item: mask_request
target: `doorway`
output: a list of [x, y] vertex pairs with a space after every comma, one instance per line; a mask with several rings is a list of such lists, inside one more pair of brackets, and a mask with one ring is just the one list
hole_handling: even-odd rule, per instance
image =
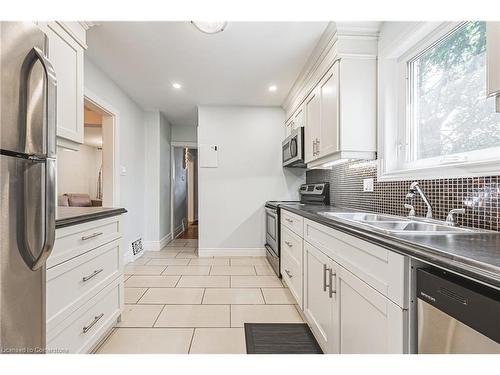
[[175, 145], [173, 142], [172, 148], [172, 228], [173, 238], [197, 240], [198, 238], [198, 153], [196, 147], [190, 144]]

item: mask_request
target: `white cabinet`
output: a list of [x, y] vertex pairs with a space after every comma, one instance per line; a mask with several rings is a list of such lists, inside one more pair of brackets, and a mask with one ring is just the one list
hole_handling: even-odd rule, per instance
[[486, 35], [487, 67], [487, 96], [494, 96], [496, 101], [496, 111], [500, 113], [500, 22], [486, 22]]
[[48, 350], [65, 349], [72, 353], [90, 352], [110, 330], [123, 310], [123, 286], [120, 221], [120, 216], [111, 217], [56, 229], [56, 239], [53, 252], [47, 261], [46, 294], [46, 340]]
[[297, 302], [298, 306], [302, 309], [303, 305], [303, 239], [298, 235], [282, 224], [281, 229], [281, 269], [282, 277]]
[[335, 61], [306, 99], [305, 141], [306, 145], [306, 161], [309, 167], [326, 167], [336, 160], [345, 159], [374, 159], [376, 148], [376, 61], [369, 59], [364, 60], [348, 59], [340, 59]]
[[324, 157], [336, 152], [339, 151], [339, 62], [337, 61], [322, 79], [319, 84], [320, 106], [320, 136], [318, 140], [318, 157]]
[[304, 107], [303, 105], [300, 105], [297, 109], [290, 117], [285, 123], [285, 138], [289, 136], [290, 135], [292, 131], [304, 126], [305, 122]]
[[389, 250], [305, 218], [283, 209], [281, 230], [282, 268], [283, 279], [302, 310], [313, 333], [325, 353], [408, 353], [408, 310], [409, 304], [408, 287], [408, 258]]
[[335, 292], [338, 301], [335, 314], [338, 327], [340, 353], [345, 354], [401, 354], [405, 352], [404, 335], [405, 320], [407, 312], [358, 278], [353, 274], [342, 267], [337, 267], [336, 271]]
[[72, 30], [78, 26], [72, 23], [71, 28], [65, 27], [63, 23], [55, 22], [38, 23], [38, 25], [47, 36], [49, 44], [48, 51], [48, 55], [55, 69], [57, 80], [57, 136], [76, 143], [83, 143], [83, 133], [84, 129], [83, 116], [84, 94], [83, 74], [84, 52], [84, 47], [74, 38]]
[[335, 264], [333, 260], [306, 242], [304, 244], [304, 306], [303, 311], [313, 333], [325, 353], [338, 353], [338, 329], [336, 325], [336, 296], [330, 288], [335, 274]]
[[315, 88], [308, 96], [305, 101], [304, 107], [305, 109], [305, 162], [308, 163], [317, 159], [319, 154], [318, 144], [320, 136], [320, 113], [321, 109], [320, 104], [320, 96], [318, 88]]

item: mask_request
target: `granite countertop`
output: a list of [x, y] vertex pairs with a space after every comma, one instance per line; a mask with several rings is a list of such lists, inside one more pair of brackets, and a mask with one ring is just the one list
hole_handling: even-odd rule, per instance
[[280, 207], [309, 219], [384, 247], [427, 263], [436, 265], [500, 288], [500, 233], [486, 231], [470, 234], [425, 235], [391, 234], [379, 231], [369, 226], [341, 219], [326, 217], [318, 213], [323, 212], [361, 212], [356, 210], [339, 208], [331, 206], [287, 204]]
[[122, 214], [127, 212], [127, 210], [123, 208], [90, 207], [56, 207], [56, 228], [58, 228], [80, 224], [86, 222]]

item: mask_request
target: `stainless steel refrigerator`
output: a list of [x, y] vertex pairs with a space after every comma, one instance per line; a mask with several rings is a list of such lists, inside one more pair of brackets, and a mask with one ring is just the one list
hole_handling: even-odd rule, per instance
[[34, 23], [0, 22], [0, 71], [0, 113], [1, 117], [0, 130], [0, 246], [0, 351], [4, 353], [44, 352], [45, 347], [45, 262], [53, 247], [55, 236], [56, 87], [55, 73], [46, 55], [49, 40]]

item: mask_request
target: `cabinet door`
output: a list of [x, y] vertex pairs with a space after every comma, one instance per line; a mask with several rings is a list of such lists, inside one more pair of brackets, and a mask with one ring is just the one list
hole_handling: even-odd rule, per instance
[[293, 116], [294, 120], [293, 123], [293, 128], [296, 129], [304, 126], [304, 107], [301, 105], [294, 114]]
[[285, 138], [287, 138], [291, 134], [293, 122], [293, 118], [292, 116], [285, 124]]
[[298, 306], [303, 310], [303, 243], [302, 238], [282, 224], [281, 227], [281, 268], [282, 277], [297, 302]]
[[335, 293], [331, 293], [328, 285], [332, 279], [330, 272], [332, 276], [336, 273], [335, 267], [335, 263], [328, 257], [308, 243], [304, 241], [304, 313], [317, 340], [325, 353], [338, 353], [338, 334], [336, 334], [335, 316], [336, 304], [336, 297]]
[[83, 60], [84, 54], [83, 47], [78, 44], [57, 22], [39, 23], [39, 26], [47, 36], [49, 42], [48, 55], [55, 69], [57, 80], [57, 136], [79, 143], [83, 143], [83, 107], [84, 103], [83, 74]]
[[338, 303], [336, 312], [339, 335], [339, 345], [340, 353], [358, 354], [399, 353], [405, 353], [404, 329], [407, 312], [392, 302], [374, 289], [341, 266], [337, 266], [335, 288]]
[[320, 117], [321, 124], [320, 128], [319, 145], [319, 156], [323, 157], [339, 151], [339, 66], [340, 64], [338, 60], [334, 64], [322, 79], [319, 84], [321, 116]]
[[320, 134], [320, 97], [318, 89], [316, 87], [306, 99], [304, 106], [305, 112], [305, 161], [308, 162], [315, 160], [319, 154], [317, 146], [316, 146], [319, 140]]

